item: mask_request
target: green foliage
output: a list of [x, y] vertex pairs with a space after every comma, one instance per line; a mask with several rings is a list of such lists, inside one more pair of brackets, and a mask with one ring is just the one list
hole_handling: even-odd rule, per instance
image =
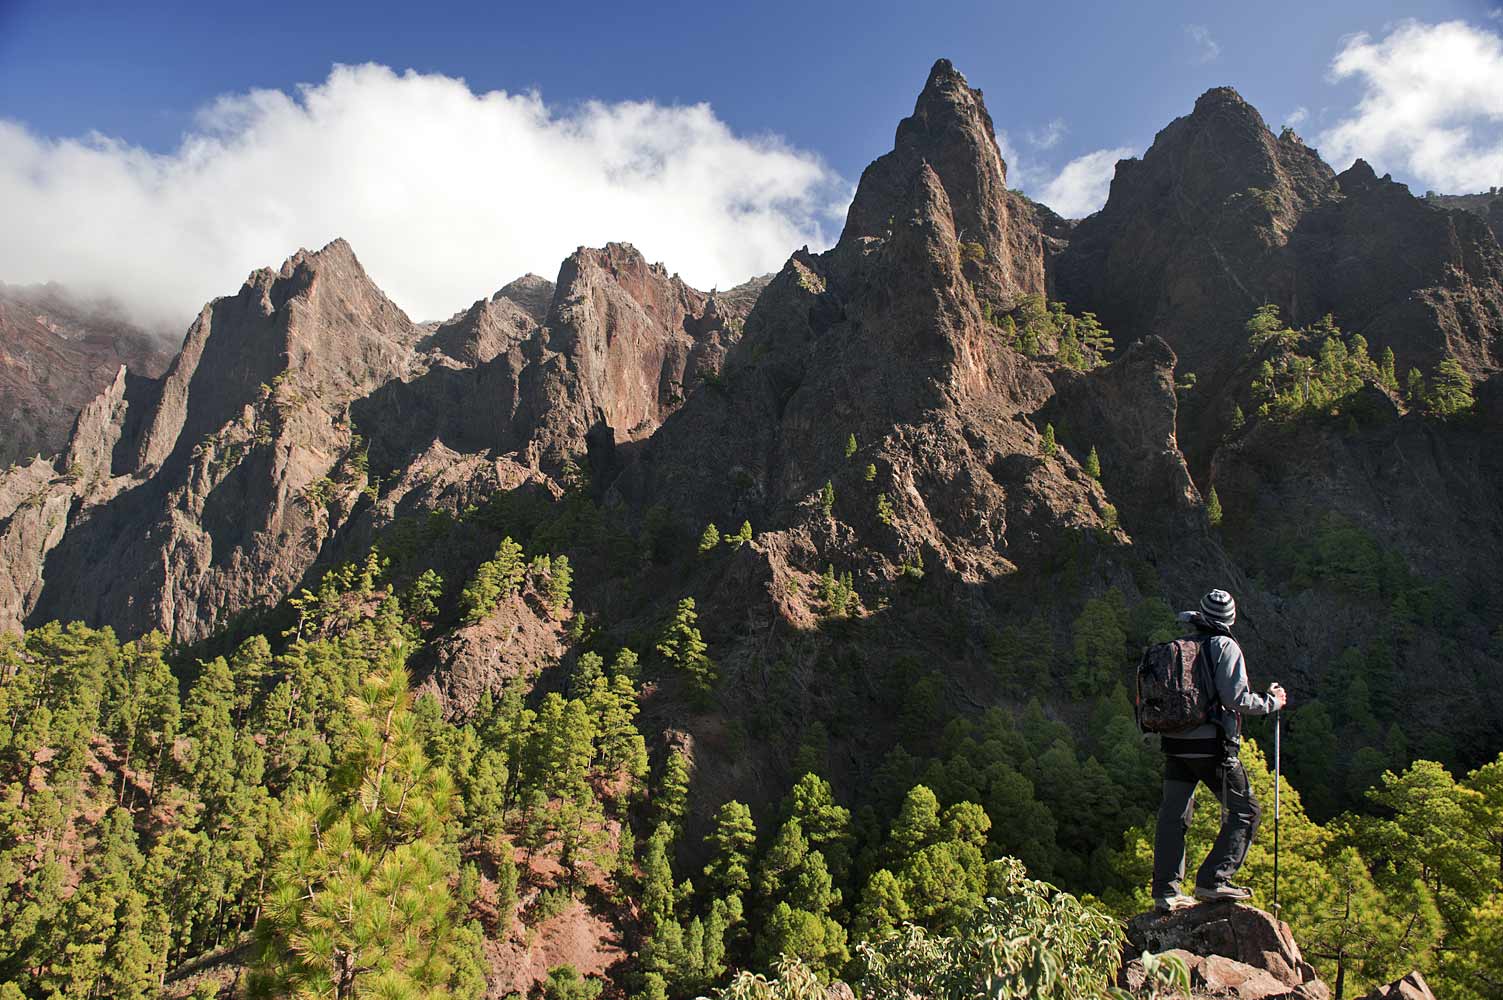
[[881, 523], [890, 527], [895, 524], [894, 508], [886, 492], [878, 493], [876, 504], [876, 510], [878, 518]]
[[687, 757], [682, 752], [674, 751], [667, 756], [657, 792], [653, 799], [654, 810], [658, 824], [676, 829], [681, 823], [687, 811], [688, 796], [690, 777]]
[[1431, 381], [1431, 390], [1428, 396], [1429, 413], [1442, 418], [1453, 418], [1471, 411], [1474, 405], [1474, 398], [1471, 379], [1455, 358], [1447, 357], [1440, 362]]
[[819, 595], [828, 616], [838, 618], [847, 617], [860, 609], [860, 599], [853, 586], [852, 574], [848, 571], [837, 575], [832, 565], [828, 565], [820, 580]]
[[1405, 383], [1405, 399], [1411, 408], [1418, 408], [1426, 405], [1428, 397], [1426, 390], [1423, 374], [1416, 368], [1411, 367], [1406, 374]]
[[504, 598], [518, 592], [526, 573], [522, 547], [508, 535], [502, 542], [494, 558], [481, 564], [474, 577], [461, 593], [460, 601], [463, 618], [468, 623], [478, 622], [493, 612]]
[[739, 549], [743, 545], [752, 541], [753, 536], [753, 532], [751, 524], [749, 520], [744, 520], [737, 534], [726, 536], [725, 542]]
[[1126, 655], [1128, 611], [1122, 593], [1114, 588], [1102, 596], [1089, 599], [1071, 627], [1074, 668], [1068, 681], [1073, 695], [1082, 698], [1102, 692], [1123, 678], [1129, 661]]
[[744, 894], [750, 889], [752, 858], [756, 843], [756, 829], [750, 811], [746, 805], [733, 800], [723, 804], [715, 814], [713, 831], [704, 838], [712, 853], [704, 871], [708, 887], [711, 891], [727, 897]]
[[569, 600], [573, 576], [572, 568], [566, 555], [560, 555], [552, 559], [544, 588], [545, 599], [550, 609], [556, 614], [562, 611]]
[[844, 458], [849, 459], [855, 455], [858, 449], [858, 445], [854, 433], [851, 433], [846, 441], [844, 451]]
[[566, 964], [550, 968], [546, 978], [540, 986], [540, 993], [542, 1000], [596, 1000], [602, 992], [604, 983], [598, 979], [582, 977], [574, 966]]
[[719, 531], [714, 523], [710, 523], [706, 527], [701, 536], [698, 546], [698, 552], [703, 553], [708, 552], [717, 546], [721, 540]]
[[478, 962], [478, 956], [464, 953], [469, 940], [462, 934], [449, 881], [458, 874], [443, 849], [443, 831], [452, 811], [453, 787], [447, 773], [429, 763], [417, 737], [400, 646], [384, 665], [364, 680], [351, 704], [352, 725], [336, 758], [329, 786], [317, 785], [286, 802], [278, 817], [267, 895], [257, 933], [260, 951], [250, 984], [253, 996], [377, 995], [457, 996], [461, 968]]
[[[1262, 306], [1248, 323], [1249, 347], [1254, 357], [1263, 357], [1250, 388], [1259, 416], [1284, 421], [1306, 414], [1338, 414], [1363, 384], [1386, 385], [1384, 371], [1369, 355], [1367, 341], [1360, 335], [1345, 336], [1329, 314], [1319, 321], [1297, 331], [1284, 326], [1274, 305]], [[1392, 354], [1390, 349], [1385, 355], [1391, 374]]]
[[1087, 475], [1094, 479], [1099, 481], [1101, 477], [1101, 467], [1098, 453], [1096, 447], [1093, 445], [1087, 457], [1085, 468]]
[[867, 482], [872, 482], [875, 480], [877, 473], [877, 469], [874, 463], [868, 463], [864, 473], [864, 480]]
[[679, 601], [673, 616], [663, 629], [655, 648], [663, 663], [684, 675], [691, 689], [701, 701], [706, 700], [718, 679], [718, 672], [707, 652], [707, 647], [696, 625], [697, 615], [693, 598], [685, 598]]
[[1384, 388], [1393, 393], [1398, 393], [1400, 388], [1396, 371], [1396, 359], [1391, 346], [1385, 346], [1379, 364], [1379, 382]]
[[1004, 343], [1030, 357], [1052, 355], [1061, 365], [1076, 370], [1088, 370], [1105, 365], [1114, 348], [1110, 333], [1102, 326], [1094, 313], [1084, 312], [1077, 316], [1069, 313], [1064, 303], [1047, 301], [1043, 295], [1030, 294], [1021, 297], [1010, 312], [1001, 316], [991, 315], [987, 319], [1000, 330]]
[[833, 483], [827, 480], [822, 488], [820, 496], [820, 508], [827, 517], [832, 516], [835, 499], [835, 494]]
[[1054, 457], [1058, 449], [1054, 427], [1052, 423], [1046, 423], [1042, 438], [1041, 447], [1041, 452], [1045, 458], [1050, 458]]
[[1223, 520], [1223, 510], [1216, 489], [1213, 485], [1208, 494], [1206, 509], [1208, 520], [1213, 527], [1221, 525]]
[[895, 935], [863, 944], [858, 948], [864, 972], [857, 986], [860, 995], [878, 1000], [896, 1000], [916, 996], [956, 998], [979, 996], [1006, 998], [1057, 998], [1061, 1000], [1111, 996], [1114, 977], [1121, 958], [1122, 927], [1110, 916], [1047, 884], [1029, 879], [1021, 863], [1006, 858], [987, 867], [988, 899], [959, 916], [949, 934], [936, 934], [910, 923]]

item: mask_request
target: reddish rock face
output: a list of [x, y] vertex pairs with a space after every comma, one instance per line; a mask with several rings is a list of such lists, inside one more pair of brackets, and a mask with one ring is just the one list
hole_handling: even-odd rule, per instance
[[1191, 972], [1193, 997], [1233, 997], [1239, 1000], [1328, 1000], [1330, 989], [1316, 977], [1314, 969], [1304, 961], [1287, 924], [1262, 911], [1240, 903], [1201, 904], [1169, 913], [1148, 912], [1138, 916], [1128, 923], [1124, 959], [1123, 983], [1141, 982], [1141, 966], [1137, 957], [1146, 952], [1153, 954], [1171, 953], [1184, 960]]
[[41, 455], [49, 458], [62, 452], [79, 411], [114, 380], [121, 365], [140, 378], [158, 378], [171, 360], [173, 345], [165, 337], [144, 331], [119, 318], [107, 304], [83, 304], [55, 286], [0, 286], [0, 468]]
[[1392, 983], [1376, 988], [1362, 1000], [1436, 1000], [1422, 975], [1416, 971]]
[[238, 295], [214, 301], [190, 328], [182, 350], [159, 381], [116, 380], [82, 415], [68, 453], [75, 470], [46, 484], [46, 494], [70, 503], [66, 529], [20, 542], [10, 524], [0, 528], [0, 543], [14, 553], [8, 568], [22, 584], [4, 614], [13, 623], [29, 614], [110, 624], [131, 634], [158, 627], [180, 641], [202, 637], [225, 617], [285, 595], [317, 557], [323, 541], [358, 498], [364, 477], [345, 470], [353, 438], [345, 411], [350, 401], [411, 370], [419, 331], [368, 279], [348, 245], [338, 240], [317, 253], [301, 251], [277, 269], [254, 272]]

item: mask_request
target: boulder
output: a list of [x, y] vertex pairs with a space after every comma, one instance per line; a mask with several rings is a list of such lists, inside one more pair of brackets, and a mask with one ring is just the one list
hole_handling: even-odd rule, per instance
[[1168, 913], [1148, 912], [1135, 917], [1127, 926], [1127, 944], [1121, 984], [1131, 989], [1141, 986], [1144, 976], [1140, 957], [1143, 953], [1172, 954], [1184, 961], [1191, 973], [1192, 997], [1264, 1000], [1328, 1000], [1330, 991], [1302, 956], [1288, 925], [1260, 909], [1235, 903], [1210, 903]]
[[1415, 971], [1392, 983], [1378, 987], [1364, 997], [1363, 1000], [1436, 1000], [1433, 993], [1420, 973]]

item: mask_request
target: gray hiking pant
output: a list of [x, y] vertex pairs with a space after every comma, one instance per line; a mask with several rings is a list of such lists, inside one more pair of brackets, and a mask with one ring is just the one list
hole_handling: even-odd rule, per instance
[[1180, 892], [1185, 872], [1185, 843], [1194, 808], [1194, 793], [1197, 783], [1204, 782], [1220, 800], [1225, 779], [1225, 817], [1218, 836], [1197, 874], [1197, 886], [1210, 889], [1229, 882], [1242, 865], [1258, 828], [1262, 812], [1252, 792], [1244, 768], [1235, 758], [1229, 766], [1221, 759], [1166, 756], [1163, 796], [1158, 816], [1154, 855], [1153, 894], [1158, 899]]

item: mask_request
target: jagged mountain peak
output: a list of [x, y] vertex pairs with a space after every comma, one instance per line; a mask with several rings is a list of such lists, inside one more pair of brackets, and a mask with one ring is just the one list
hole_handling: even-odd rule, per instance
[[545, 319], [555, 294], [555, 284], [548, 279], [530, 272], [504, 285], [492, 298], [507, 298], [520, 307], [537, 322], [541, 322]]
[[1245, 100], [1235, 88], [1229, 85], [1222, 85], [1207, 89], [1194, 103], [1194, 114], [1204, 114], [1222, 108], [1229, 108], [1245, 114], [1256, 116], [1259, 122], [1264, 121], [1255, 107]]
[[863, 171], [838, 247], [844, 254], [865, 241], [889, 239], [896, 219], [911, 210], [910, 198], [923, 187], [915, 183], [921, 168], [932, 171], [946, 197], [957, 240], [975, 248], [970, 255], [983, 263], [972, 277], [980, 294], [989, 300], [1006, 301], [1021, 292], [1043, 290], [1042, 255], [1036, 226], [1021, 207], [1027, 203], [1007, 190], [1006, 168], [982, 94], [946, 59], [936, 62], [915, 102], [914, 112], [898, 124], [892, 151], [878, 158]]

